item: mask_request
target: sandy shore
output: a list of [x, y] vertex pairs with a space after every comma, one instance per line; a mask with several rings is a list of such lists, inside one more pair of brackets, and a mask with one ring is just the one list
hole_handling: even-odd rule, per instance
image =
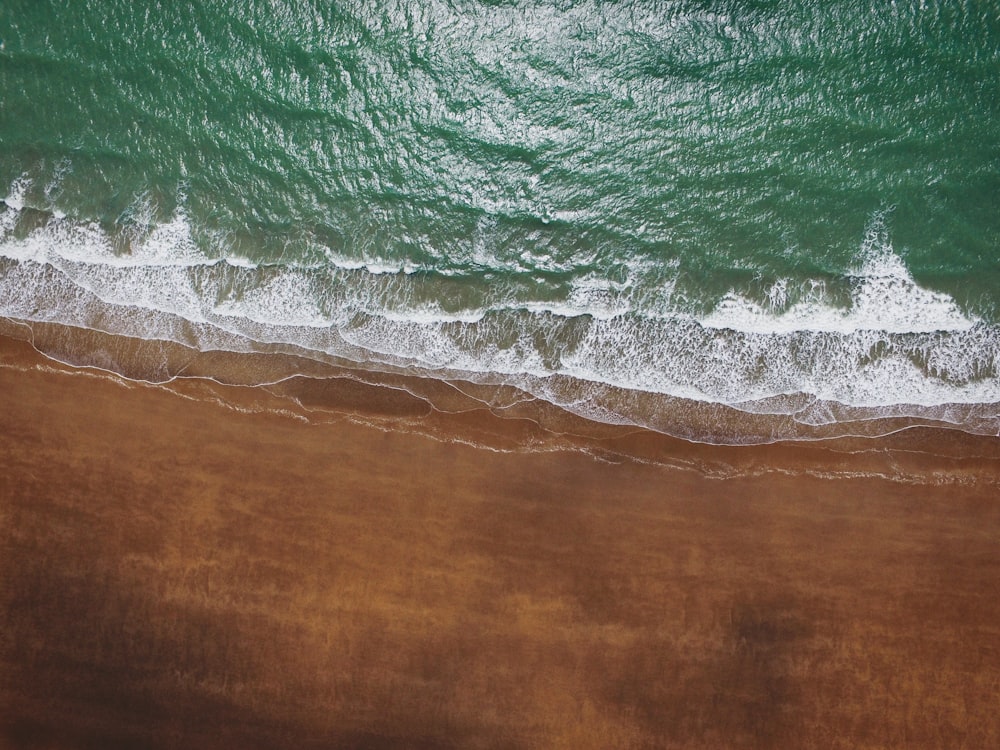
[[[545, 433], [528, 420], [499, 420], [484, 409], [429, 415], [417, 397], [348, 380], [287, 383], [299, 400], [324, 404], [323, 419], [306, 422], [275, 393], [196, 380], [158, 387], [54, 364], [22, 341], [3, 338], [0, 352], [0, 746], [18, 748], [529, 748], [1000, 747], [1000, 445], [943, 430], [912, 431], [886, 440], [818, 446], [711, 448], [625, 430], [587, 436]], [[494, 449], [441, 441], [423, 433], [481, 443]], [[502, 451], [528, 442], [538, 449]]]

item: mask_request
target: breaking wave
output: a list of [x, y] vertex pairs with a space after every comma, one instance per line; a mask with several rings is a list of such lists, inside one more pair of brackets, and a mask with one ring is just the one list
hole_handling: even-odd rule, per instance
[[874, 217], [838, 297], [820, 280], [770, 279], [761, 300], [734, 289], [702, 308], [673, 293], [673, 278], [635, 266], [622, 278], [610, 282], [589, 270], [546, 280], [531, 277], [504, 281], [410, 269], [373, 269], [358, 263], [258, 264], [239, 258], [214, 257], [200, 248], [183, 206], [166, 222], [150, 222], [128, 235], [25, 205], [26, 181], [14, 182], [0, 212], [0, 315], [31, 322], [53, 322], [136, 338], [178, 342], [202, 350], [285, 351], [362, 368], [515, 387], [593, 420], [643, 426], [692, 440], [744, 443], [858, 433], [860, 424], [882, 425], [860, 430], [864, 433], [894, 430], [909, 423], [944, 422], [972, 432], [996, 434], [1000, 423], [1000, 329], [962, 309], [951, 296], [919, 286], [892, 247], [882, 217]]

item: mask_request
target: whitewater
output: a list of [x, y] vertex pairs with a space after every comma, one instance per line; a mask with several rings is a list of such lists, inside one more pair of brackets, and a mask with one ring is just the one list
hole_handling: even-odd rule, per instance
[[[889, 420], [893, 431], [908, 417], [914, 424], [943, 423], [974, 432], [992, 434], [1000, 424], [1000, 329], [962, 310], [949, 295], [919, 286], [891, 246], [884, 214], [874, 216], [859, 243], [847, 304], [832, 302], [822, 282], [807, 280], [791, 293], [787, 279], [767, 279], [764, 304], [730, 290], [702, 315], [671, 294], [670, 278], [651, 288], [640, 267], [616, 283], [581, 274], [542, 296], [531, 296], [532, 284], [477, 287], [474, 306], [442, 305], [465, 281], [423, 270], [331, 262], [317, 266], [256, 265], [246, 259], [214, 258], [200, 250], [182, 208], [164, 223], [152, 223], [123, 240], [94, 223], [77, 222], [58, 211], [34, 211], [24, 201], [30, 183], [21, 179], [10, 186], [0, 218], [0, 315], [21, 321], [55, 323], [134, 338], [173, 342], [204, 351], [289, 352], [369, 370], [511, 386], [593, 420], [636, 425], [700, 441], [747, 443], [811, 436], [810, 428], [835, 426], [822, 435], [855, 434], [858, 422]], [[728, 434], [713, 434], [711, 424], [671, 423], [678, 404], [688, 402], [783, 418], [778, 431], [740, 433], [739, 421], [726, 420]]]

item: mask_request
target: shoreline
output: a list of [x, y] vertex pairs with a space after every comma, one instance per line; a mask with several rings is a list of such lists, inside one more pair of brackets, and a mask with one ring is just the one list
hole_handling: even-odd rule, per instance
[[[500, 452], [579, 451], [609, 462], [635, 461], [689, 469], [707, 476], [728, 477], [782, 471], [814, 473], [821, 476], [868, 474], [905, 482], [964, 480], [966, 473], [988, 479], [1000, 475], [1000, 438], [964, 430], [953, 424], [892, 417], [865, 421], [885, 424], [887, 433], [780, 439], [762, 443], [702, 442], [631, 424], [622, 425], [592, 420], [515, 388], [413, 374], [360, 369], [352, 363], [326, 362], [284, 351], [244, 353], [225, 351], [201, 351], [173, 342], [139, 339], [52, 323], [35, 323], [0, 317], [0, 339], [9, 357], [22, 341], [53, 368], [121, 380], [130, 386], [159, 388], [191, 400], [213, 400], [236, 411], [272, 413], [315, 425], [348, 421], [386, 431], [402, 431]], [[732, 427], [755, 416], [729, 407], [674, 400], [671, 405], [681, 409], [715, 408]], [[12, 355], [31, 358], [32, 352]]]
[[631, 429], [592, 435], [544, 430], [527, 419], [501, 419], [486, 408], [438, 414], [429, 428], [422, 399], [406, 391], [343, 380], [307, 382], [295, 392], [329, 418], [308, 422], [289, 408], [288, 393], [190, 378], [156, 386], [52, 362], [23, 341], [0, 336], [0, 453], [4, 459], [0, 498], [0, 743], [13, 748], [144, 747], [546, 747], [986, 747], [1000, 744], [997, 574], [1000, 569], [1000, 440], [921, 428], [879, 440], [735, 447], [699, 445]]

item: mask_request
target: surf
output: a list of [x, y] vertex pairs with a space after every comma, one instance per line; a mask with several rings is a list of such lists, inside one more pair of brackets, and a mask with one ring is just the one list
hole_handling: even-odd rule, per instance
[[773, 279], [766, 307], [730, 290], [702, 315], [665, 295], [652, 304], [639, 275], [613, 284], [584, 273], [563, 288], [563, 300], [530, 298], [523, 287], [492, 293], [476, 281], [478, 307], [441, 307], [441, 284], [462, 286], [461, 279], [343, 267], [258, 266], [215, 259], [199, 249], [184, 208], [132, 241], [124, 253], [112, 232], [51, 213], [24, 230], [26, 184], [11, 184], [0, 218], [0, 315], [29, 322], [59, 323], [133, 338], [170, 341], [197, 349], [248, 353], [281, 350], [377, 371], [417, 373], [427, 377], [512, 386], [593, 420], [634, 424], [678, 436], [713, 442], [756, 442], [763, 437], [752, 430], [741, 435], [739, 420], [730, 420], [728, 435], [671, 423], [671, 400], [785, 420], [781, 440], [807, 436], [815, 427], [880, 419], [942, 420], [979, 433], [998, 427], [989, 405], [1000, 401], [1000, 329], [960, 308], [948, 294], [920, 287], [892, 248], [883, 216], [874, 216], [858, 247], [855, 270], [844, 280], [851, 292], [848, 305], [832, 303], [819, 284], [805, 278], [797, 295], [789, 294], [787, 279]]

